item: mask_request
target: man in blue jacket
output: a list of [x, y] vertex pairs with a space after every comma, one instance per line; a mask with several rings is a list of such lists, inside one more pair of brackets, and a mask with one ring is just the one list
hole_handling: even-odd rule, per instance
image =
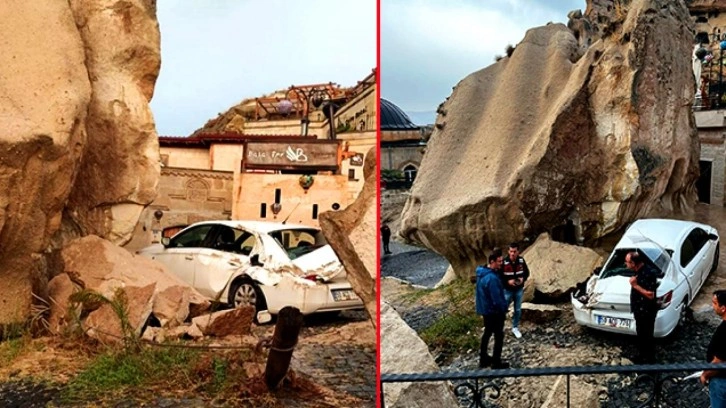
[[[502, 254], [493, 254], [488, 257], [489, 267], [478, 266], [476, 272], [477, 281], [476, 286], [476, 312], [483, 317], [485, 329], [481, 339], [479, 368], [490, 366], [496, 369], [508, 368], [509, 364], [500, 360], [503, 346], [503, 334], [505, 318], [508, 306], [504, 294], [504, 288], [497, 271], [502, 267]], [[489, 340], [494, 334], [494, 345], [492, 357], [487, 352]]]

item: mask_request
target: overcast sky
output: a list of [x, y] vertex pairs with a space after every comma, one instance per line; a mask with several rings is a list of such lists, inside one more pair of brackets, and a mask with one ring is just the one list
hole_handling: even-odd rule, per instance
[[467, 75], [493, 63], [495, 55], [503, 55], [507, 44], [515, 45], [522, 40], [527, 29], [543, 25], [549, 22], [567, 23], [567, 13], [572, 10], [580, 9], [584, 12], [586, 5], [584, 0], [381, 0], [381, 95], [407, 112], [435, 111], [437, 106], [451, 94], [452, 87]]
[[151, 105], [159, 135], [185, 136], [245, 98], [254, 97], [293, 85], [334, 82], [344, 86], [352, 86], [367, 76], [376, 65], [376, 0], [164, 0], [157, 2], [157, 17], [160, 25], [162, 64]]

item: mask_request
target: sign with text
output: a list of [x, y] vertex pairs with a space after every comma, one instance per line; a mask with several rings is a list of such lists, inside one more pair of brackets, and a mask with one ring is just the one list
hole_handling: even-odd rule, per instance
[[250, 141], [246, 143], [244, 155], [243, 166], [248, 169], [298, 170], [330, 170], [337, 171], [339, 143], [335, 141], [315, 141], [288, 142], [284, 141]]

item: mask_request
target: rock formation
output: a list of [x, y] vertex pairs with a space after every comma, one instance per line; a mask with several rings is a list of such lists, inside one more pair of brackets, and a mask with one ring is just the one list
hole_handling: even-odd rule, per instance
[[[382, 300], [380, 313], [381, 365], [381, 374], [409, 374], [418, 372], [425, 373], [435, 372], [440, 369], [429, 352], [428, 347], [412, 328], [408, 326], [393, 308], [386, 302]], [[455, 407], [459, 405], [447, 382], [416, 382], [414, 383], [387, 383], [383, 385], [383, 389], [386, 407], [410, 408], [427, 407]]]
[[[653, 212], [689, 212], [696, 200], [694, 184], [698, 170], [698, 141], [691, 108], [694, 80], [691, 68], [691, 34], [689, 13], [683, 1], [635, 0], [615, 2], [614, 7], [594, 7], [597, 1], [589, 2], [583, 18], [588, 19], [588, 32], [577, 34], [559, 23], [529, 30], [512, 55], [463, 79], [440, 109], [436, 126], [403, 213], [401, 235], [422, 244], [447, 257], [459, 276], [466, 277], [476, 264], [484, 262], [489, 248], [554, 230], [568, 218], [574, 220], [579, 236], [586, 244]], [[584, 52], [578, 40], [586, 34], [594, 37]]]
[[347, 278], [356, 293], [363, 301], [372, 321], [375, 325], [377, 313], [376, 281], [377, 273], [377, 250], [378, 242], [376, 198], [377, 191], [376, 172], [377, 155], [374, 147], [367, 152], [363, 170], [365, 179], [364, 186], [355, 201], [343, 211], [321, 213], [319, 222], [323, 233], [348, 273]]
[[34, 294], [47, 299], [49, 279], [53, 277], [54, 260], [50, 253], [72, 238], [93, 233], [118, 243], [128, 239], [143, 207], [153, 199], [159, 173], [157, 137], [148, 104], [160, 66], [158, 26], [154, 1], [146, 0], [84, 2], [75, 0], [37, 3], [17, 0], [8, 0], [0, 9], [0, 18], [4, 23], [0, 49], [4, 62], [0, 69], [0, 85], [4, 91], [0, 109], [4, 131], [0, 138], [0, 276], [5, 286], [0, 295], [0, 324], [23, 321], [29, 317]]

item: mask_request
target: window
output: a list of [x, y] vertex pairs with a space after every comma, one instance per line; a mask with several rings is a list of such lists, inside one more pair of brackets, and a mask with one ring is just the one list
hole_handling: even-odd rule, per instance
[[413, 165], [409, 164], [403, 168], [403, 172], [404, 174], [405, 180], [409, 182], [413, 182], [415, 179], [417, 172], [417, 168]]
[[707, 242], [709, 238], [707, 233], [702, 228], [695, 228], [689, 234], [682, 245], [681, 250], [680, 262], [682, 267], [684, 267], [690, 263], [696, 256]]
[[348, 180], [351, 181], [357, 181], [356, 177], [355, 176], [355, 169], [349, 169], [348, 172]]
[[169, 247], [183, 247], [187, 248], [192, 247], [202, 247], [210, 231], [213, 227], [213, 225], [202, 225], [191, 229], [175, 237], [170, 243]]

